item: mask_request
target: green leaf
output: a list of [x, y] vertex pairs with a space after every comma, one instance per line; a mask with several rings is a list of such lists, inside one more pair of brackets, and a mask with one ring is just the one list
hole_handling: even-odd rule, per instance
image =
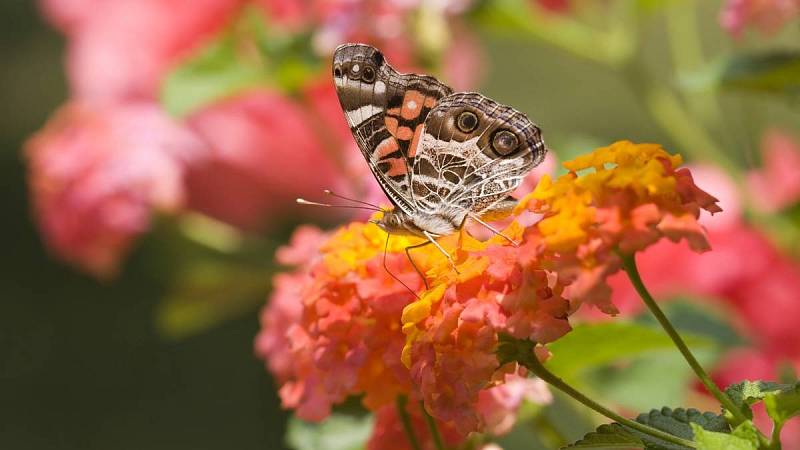
[[171, 72], [167, 78], [161, 92], [161, 103], [170, 114], [177, 116], [183, 116], [217, 100], [250, 87], [268, 84], [268, 78], [264, 67], [258, 60], [242, 55], [237, 36], [231, 32], [218, 39], [188, 61]]
[[782, 384], [771, 382], [746, 380], [727, 387], [725, 391], [734, 403], [742, 409], [747, 417], [752, 419], [752, 412], [749, 406], [760, 400], [764, 399], [771, 393], [792, 390], [792, 385]]
[[295, 450], [358, 450], [363, 449], [372, 430], [373, 424], [373, 419], [371, 415], [365, 415], [360, 417], [335, 413], [323, 422], [319, 423], [309, 423], [293, 417], [289, 421], [286, 439], [287, 446]]
[[[758, 438], [750, 434], [752, 423], [746, 421], [732, 433], [722, 433], [706, 430], [702, 427], [696, 424], [691, 424], [698, 450], [756, 450], [758, 447]], [[747, 431], [740, 431], [740, 429], [747, 429]]]
[[204, 106], [242, 91], [262, 86], [276, 86], [285, 92], [293, 92], [318, 73], [323, 66], [320, 60], [312, 50], [311, 33], [296, 33], [289, 35], [268, 29], [263, 13], [255, 8], [246, 8], [228, 30], [172, 72], [167, 78], [161, 93], [161, 102], [167, 111], [176, 116], [184, 116]]
[[269, 271], [259, 268], [247, 267], [227, 261], [201, 260], [186, 267], [184, 271], [178, 275], [178, 281], [171, 291], [160, 303], [156, 311], [156, 326], [163, 337], [176, 340], [185, 338], [201, 332], [239, 315], [252, 312], [262, 304], [268, 292], [270, 277]]
[[[545, 364], [549, 369], [569, 382], [586, 370], [637, 356], [659, 351], [676, 351], [672, 342], [663, 331], [644, 325], [626, 322], [609, 322], [597, 324], [589, 324], [577, 326], [570, 333], [548, 346], [553, 355]], [[708, 339], [691, 335], [684, 335], [684, 339], [693, 350], [714, 348], [714, 343]]]
[[[638, 356], [626, 364], [615, 364], [588, 371], [586, 376], [581, 377], [589, 389], [611, 402], [634, 411], [646, 411], [658, 406], [678, 407], [691, 389], [691, 383], [695, 376], [679, 353], [654, 352], [654, 353]], [[710, 363], [716, 358], [716, 352], [705, 350], [693, 352], [703, 367]], [[652, 387], [658, 385], [658, 390]]]
[[774, 422], [778, 428], [781, 428], [786, 421], [795, 416], [800, 415], [800, 381], [793, 386], [780, 391], [767, 393], [764, 399], [767, 413]]
[[[748, 343], [737, 331], [725, 315], [709, 306], [712, 302], [708, 299], [691, 296], [677, 296], [670, 299], [663, 307], [664, 312], [675, 328], [680, 332], [706, 337], [725, 348], [742, 346]], [[636, 322], [655, 326], [659, 325], [652, 315], [646, 312], [636, 317]]]
[[603, 424], [595, 431], [588, 433], [581, 440], [569, 445], [564, 449], [646, 449], [645, 445], [640, 439], [618, 424]]
[[[692, 440], [694, 436], [693, 425], [709, 431], [724, 433], [731, 431], [724, 417], [710, 412], [702, 413], [695, 409], [671, 408], [664, 407], [659, 410], [652, 410], [648, 413], [640, 414], [635, 421], [687, 440]], [[642, 433], [638, 431], [629, 429], [630, 432], [636, 435], [646, 444], [648, 449], [669, 450], [683, 450], [685, 447], [667, 442]]]
[[763, 53], [735, 56], [724, 65], [720, 78], [720, 83], [723, 88], [749, 91], [796, 95], [800, 94], [800, 52], [787, 50], [775, 50]]

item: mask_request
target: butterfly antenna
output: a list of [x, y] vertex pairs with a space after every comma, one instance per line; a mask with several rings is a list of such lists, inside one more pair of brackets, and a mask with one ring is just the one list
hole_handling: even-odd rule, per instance
[[[394, 279], [402, 285], [418, 299], [419, 299], [418, 294], [407, 285], [394, 274], [390, 271], [387, 265], [387, 260], [388, 246], [390, 235], [391, 234], [387, 233], [385, 244], [383, 259], [383, 266], [386, 272]], [[427, 281], [423, 278], [427, 291]], [[414, 266], [418, 273], [420, 271]], [[412, 263], [413, 266], [413, 260]]]
[[382, 211], [381, 209], [377, 209], [374, 207], [361, 206], [353, 205], [336, 205], [324, 203], [309, 201], [302, 198], [297, 198], [295, 203], [308, 206], [328, 207], [337, 208], [356, 209], [360, 209], [374, 211]]
[[383, 211], [383, 208], [377, 205], [367, 202], [347, 197], [341, 195], [334, 192], [330, 190], [326, 189], [324, 193], [333, 197], [352, 202], [372, 207], [379, 211]]

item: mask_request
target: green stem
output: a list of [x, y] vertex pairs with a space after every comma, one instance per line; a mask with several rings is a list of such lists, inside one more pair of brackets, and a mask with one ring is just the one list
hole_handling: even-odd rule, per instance
[[782, 447], [780, 437], [783, 423], [775, 423], [773, 429], [770, 443], [768, 448], [771, 450], [781, 450]]
[[748, 420], [739, 407], [735, 405], [731, 399], [719, 389], [699, 363], [683, 340], [667, 318], [645, 286], [641, 278], [633, 255], [620, 254], [624, 269], [636, 290], [648, 308], [669, 336], [692, 369], [706, 388], [733, 417], [735, 426]]
[[675, 444], [691, 448], [696, 448], [695, 443], [667, 433], [640, 423], [627, 419], [608, 409], [581, 393], [544, 367], [534, 355], [533, 357], [521, 358], [518, 362], [546, 382], [560, 390], [591, 409], [616, 422], [627, 427], [662, 440]]
[[412, 450], [423, 450], [414, 432], [411, 419], [406, 409], [406, 406], [408, 402], [408, 398], [403, 395], [399, 395], [396, 399], [396, 406], [397, 412], [402, 424], [405, 433], [407, 437]]
[[420, 402], [419, 405], [425, 419], [427, 426], [432, 437], [434, 443], [434, 447], [438, 450], [444, 450], [445, 448], [440, 434], [437, 426], [433, 418], [427, 411], [424, 406], [424, 402]]

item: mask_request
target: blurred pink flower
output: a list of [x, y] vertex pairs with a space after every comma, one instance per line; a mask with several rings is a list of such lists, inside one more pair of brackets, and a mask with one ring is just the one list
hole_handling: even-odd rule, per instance
[[[409, 441], [398, 413], [397, 408], [393, 405], [386, 405], [375, 412], [375, 422], [372, 433], [366, 445], [366, 450], [414, 450]], [[415, 436], [418, 440], [421, 450], [436, 450], [435, 443], [423, 416], [420, 403], [410, 400], [406, 406], [406, 411], [410, 418], [413, 431]], [[463, 442], [464, 437], [457, 433], [452, 426], [437, 420], [437, 427], [445, 444], [450, 448], [454, 447]]]
[[184, 177], [188, 166], [207, 155], [207, 148], [193, 134], [166, 116], [157, 106], [147, 103], [132, 103], [102, 106], [73, 102], [61, 108], [44, 128], [26, 143], [26, 154], [29, 164], [29, 180], [34, 209], [47, 246], [60, 257], [99, 277], [111, 276], [116, 272], [121, 258], [128, 250], [136, 237], [147, 230], [154, 211], [175, 211], [184, 205]]
[[728, 0], [720, 13], [719, 20], [722, 27], [734, 37], [740, 37], [746, 27], [755, 27], [763, 34], [767, 35], [775, 33], [786, 23], [796, 18], [800, 12], [800, 0]]
[[[416, 39], [418, 33], [413, 29], [420, 17], [437, 17], [429, 27], [453, 27], [445, 33], [454, 33], [459, 24], [451, 19], [463, 13], [473, 4], [473, 0], [448, 0], [433, 2], [426, 2], [419, 0], [393, 0], [377, 2], [365, 0], [257, 0], [274, 23], [291, 31], [309, 30], [312, 34], [312, 44], [317, 54], [328, 57], [338, 45], [345, 42], [365, 42], [379, 47], [396, 68], [402, 71], [413, 71], [421, 50]], [[473, 64], [477, 59], [477, 53], [464, 45], [453, 52], [466, 56], [461, 60], [451, 59], [461, 67], [470, 66], [470, 71], [452, 71], [446, 74], [446, 78], [452, 76], [454, 84], [460, 88], [467, 85], [464, 80], [474, 80], [481, 66]], [[458, 31], [459, 38], [451, 39], [455, 46], [461, 45], [466, 33]], [[444, 49], [445, 54], [450, 53], [450, 49]], [[447, 65], [442, 65], [443, 69], [447, 71]], [[419, 14], [424, 9], [427, 13]]]
[[451, 44], [443, 56], [443, 60], [441, 64], [443, 78], [455, 91], [468, 91], [474, 89], [480, 82], [486, 73], [485, 58], [479, 39], [462, 26], [455, 28]]
[[[518, 411], [524, 400], [540, 404], [546, 404], [552, 402], [552, 396], [545, 382], [539, 379], [525, 378], [515, 375], [510, 375], [504, 384], [481, 391], [476, 408], [486, 426], [485, 432], [495, 436], [499, 436], [508, 433], [516, 422]], [[367, 450], [412, 450], [394, 405], [387, 405], [375, 412], [376, 420], [371, 437], [367, 445]], [[407, 404], [406, 411], [411, 419], [413, 429], [422, 449], [432, 450], [436, 448], [432, 437], [422, 415], [422, 405], [412, 401]], [[437, 427], [446, 445], [454, 447], [464, 442], [465, 435], [458, 432], [452, 423], [436, 420]], [[481, 448], [487, 450], [500, 448], [489, 444]]]
[[190, 206], [208, 215], [245, 229], [255, 230], [263, 227], [268, 219], [272, 222], [295, 216], [315, 217], [332, 211], [301, 206], [294, 203], [297, 197], [318, 198], [324, 189], [337, 190], [346, 181], [341, 176], [339, 146], [327, 147], [314, 131], [319, 124], [313, 122], [300, 104], [278, 92], [265, 90], [244, 93], [209, 106], [188, 118], [189, 126], [206, 140], [212, 149], [212, 156], [205, 164], [195, 168], [189, 177]]
[[768, 211], [773, 212], [792, 206], [800, 201], [800, 142], [789, 135], [777, 130], [772, 130], [764, 135], [761, 147], [762, 157], [762, 167], [748, 174], [748, 186], [755, 205]]
[[486, 424], [486, 432], [496, 436], [508, 433], [516, 423], [518, 411], [524, 400], [541, 406], [552, 402], [553, 397], [546, 383], [540, 379], [523, 377], [515, 374], [507, 375], [503, 384], [480, 391], [477, 409]]
[[532, 0], [532, 4], [533, 3], [545, 10], [556, 13], [566, 13], [571, 9], [572, 5], [572, 0]]
[[227, 24], [244, 2], [239, 0], [41, 0], [42, 7], [47, 17], [68, 36], [67, 64], [73, 95], [93, 99], [122, 98], [153, 99], [158, 95], [161, 83], [168, 71], [194, 50], [198, 49]]

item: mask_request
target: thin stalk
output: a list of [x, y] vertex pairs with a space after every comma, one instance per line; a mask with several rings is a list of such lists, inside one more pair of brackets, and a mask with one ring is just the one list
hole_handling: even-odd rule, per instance
[[667, 318], [645, 286], [638, 271], [633, 255], [620, 254], [624, 269], [636, 290], [648, 308], [671, 339], [692, 369], [706, 388], [734, 418], [735, 426], [748, 420], [739, 407], [735, 405], [731, 399], [719, 389], [699, 363], [683, 340]]
[[427, 411], [424, 406], [424, 402], [420, 402], [419, 405], [424, 417], [428, 428], [433, 440], [436, 450], [444, 450], [445, 448], [440, 434], [437, 426], [433, 418]]
[[675, 444], [691, 448], [697, 448], [695, 443], [623, 417], [596, 402], [580, 392], [562, 380], [562, 379], [546, 369], [536, 357], [531, 357], [518, 362], [524, 366], [547, 383], [555, 387], [589, 408], [614, 421], [629, 428], [665, 441]]
[[411, 419], [406, 409], [406, 406], [408, 402], [408, 398], [403, 395], [399, 395], [395, 402], [398, 415], [401, 421], [403, 428], [412, 450], [423, 450], [414, 432]]
[[768, 448], [772, 450], [781, 450], [782, 447], [780, 438], [781, 432], [783, 425], [782, 423], [775, 423], [772, 433], [770, 444]]

